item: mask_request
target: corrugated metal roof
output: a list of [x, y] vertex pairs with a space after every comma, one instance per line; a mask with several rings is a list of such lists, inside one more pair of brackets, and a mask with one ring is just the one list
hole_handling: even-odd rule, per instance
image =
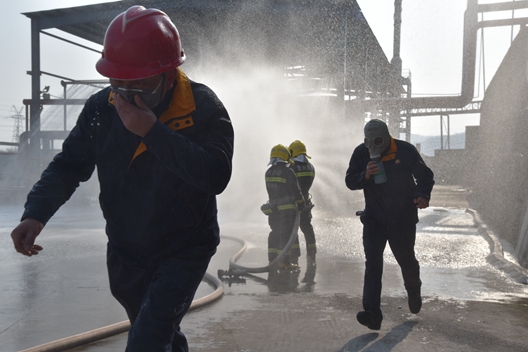
[[101, 4], [23, 13], [33, 21], [37, 21], [40, 29], [56, 28], [73, 35], [102, 45], [107, 26], [115, 16], [134, 4], [157, 8], [167, 13], [178, 27], [187, 56], [192, 58], [188, 64], [213, 62], [226, 66], [236, 65], [245, 60], [256, 60], [284, 66], [302, 65], [318, 76], [342, 76], [345, 66], [347, 71], [347, 84], [354, 88], [383, 92], [392, 91], [396, 81], [392, 79], [392, 68], [356, 1], [328, 0], [297, 1], [291, 0], [156, 0], [131, 1], [126, 0]]
[[102, 45], [106, 29], [112, 19], [129, 7], [122, 1], [67, 8], [62, 8], [50, 10], [22, 13], [33, 21], [37, 22], [40, 30], [55, 28], [84, 39]]

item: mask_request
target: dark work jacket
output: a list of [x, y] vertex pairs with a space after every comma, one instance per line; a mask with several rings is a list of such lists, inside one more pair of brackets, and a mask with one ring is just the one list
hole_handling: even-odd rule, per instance
[[352, 190], [363, 189], [365, 200], [365, 209], [361, 221], [372, 221], [390, 226], [403, 226], [418, 223], [418, 212], [413, 200], [419, 196], [429, 199], [434, 183], [433, 172], [425, 163], [416, 149], [412, 144], [399, 140], [395, 140], [397, 151], [394, 159], [383, 162], [387, 177], [387, 182], [380, 184], [375, 184], [373, 175], [366, 182], [365, 177], [366, 166], [370, 160], [368, 148], [363, 144], [357, 146], [351, 157], [345, 179], [347, 187]]
[[266, 187], [268, 194], [270, 204], [277, 206], [278, 210], [298, 209], [301, 210], [304, 208], [304, 200], [295, 174], [288, 163], [279, 162], [268, 169], [265, 174]]
[[313, 165], [309, 161], [303, 162], [299, 162], [295, 161], [291, 166], [295, 173], [302, 193], [306, 202], [309, 200], [309, 191], [314, 181], [315, 175], [315, 169]]
[[176, 87], [169, 91], [165, 100], [154, 111], [159, 119], [143, 139], [126, 129], [111, 102], [111, 91], [108, 87], [88, 98], [73, 130], [64, 142], [62, 152], [57, 154], [28, 195], [23, 218], [33, 217], [45, 224], [64, 202], [68, 200], [81, 181], [89, 180], [96, 166], [100, 185], [99, 201], [106, 221], [106, 230], [111, 248], [128, 264], [137, 267], [146, 267], [152, 262], [190, 246], [199, 245], [208, 245], [214, 248], [219, 242], [216, 196], [226, 188], [231, 176], [234, 134], [229, 116], [223, 105], [212, 91], [204, 85], [189, 80], [179, 69]]

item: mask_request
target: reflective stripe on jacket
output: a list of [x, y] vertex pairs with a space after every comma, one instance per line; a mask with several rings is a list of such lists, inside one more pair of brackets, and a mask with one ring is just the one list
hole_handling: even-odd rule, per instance
[[297, 177], [300, 188], [306, 202], [308, 199], [309, 191], [314, 181], [315, 175], [315, 169], [313, 165], [308, 161], [304, 162], [296, 162], [291, 165], [291, 167], [294, 171]]
[[277, 163], [268, 169], [265, 174], [266, 187], [269, 198], [269, 202], [273, 209], [275, 207], [279, 210], [298, 209], [296, 208], [304, 206], [304, 200], [296, 177], [294, 171], [290, 168], [290, 164], [284, 163]]

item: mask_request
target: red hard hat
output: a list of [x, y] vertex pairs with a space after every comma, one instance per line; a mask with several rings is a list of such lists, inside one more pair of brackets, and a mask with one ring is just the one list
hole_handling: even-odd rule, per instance
[[134, 6], [120, 14], [110, 23], [105, 35], [102, 56], [96, 64], [97, 71], [103, 76], [115, 79], [126, 80], [142, 79], [162, 73], [179, 66], [184, 63], [186, 57], [181, 46], [181, 40], [177, 29], [168, 16], [163, 12], [157, 9], [147, 9], [142, 6]]

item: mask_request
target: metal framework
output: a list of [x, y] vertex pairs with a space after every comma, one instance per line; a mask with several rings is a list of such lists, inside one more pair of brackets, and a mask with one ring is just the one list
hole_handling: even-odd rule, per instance
[[362, 13], [356, 1], [338, 0], [319, 0], [305, 1], [283, 0], [181, 0], [177, 1], [145, 0], [131, 1], [126, 0], [99, 4], [27, 13], [23, 14], [31, 19], [32, 67], [30, 72], [32, 79], [32, 93], [30, 103], [30, 131], [40, 132], [40, 117], [41, 97], [40, 76], [43, 72], [40, 61], [40, 34], [61, 38], [46, 32], [46, 29], [55, 28], [97, 44], [102, 44], [107, 26], [114, 17], [133, 5], [158, 8], [166, 12], [178, 26], [187, 55], [194, 58], [187, 66], [209, 60], [202, 53], [210, 51], [221, 57], [230, 58], [221, 62], [236, 68], [240, 61], [252, 62], [266, 60], [280, 67], [305, 66], [310, 78], [339, 76], [336, 89], [337, 97], [342, 101], [346, 88], [367, 92], [374, 92], [378, 96], [402, 90], [390, 64]]
[[[40, 64], [40, 34], [62, 39], [44, 30], [55, 28], [95, 43], [102, 44], [105, 31], [110, 21], [119, 13], [136, 4], [159, 8], [166, 12], [177, 24], [184, 41], [186, 52], [199, 60], [206, 60], [200, 53], [214, 47], [220, 56], [227, 54], [216, 44], [226, 42], [238, 46], [225, 48], [231, 52], [235, 50], [242, 61], [266, 58], [283, 67], [305, 67], [305, 79], [328, 79], [333, 82], [332, 93], [347, 106], [357, 106], [373, 115], [388, 116], [390, 121], [400, 124], [400, 129], [410, 135], [411, 117], [445, 114], [477, 113], [480, 107], [479, 102], [472, 102], [474, 92], [477, 32], [487, 27], [527, 25], [528, 18], [519, 18], [479, 21], [479, 14], [490, 12], [509, 11], [528, 8], [528, 0], [521, 0], [491, 4], [479, 4], [477, 0], [468, 0], [465, 15], [461, 94], [455, 96], [413, 97], [410, 76], [406, 77], [401, 74], [401, 60], [399, 56], [399, 27], [401, 23], [401, 0], [395, 0], [394, 47], [394, 58], [389, 62], [371, 30], [356, 1], [332, 0], [295, 1], [291, 0], [263, 0], [258, 2], [247, 0], [187, 0], [173, 1], [153, 0], [133, 1], [126, 0], [93, 5], [26, 13], [31, 20], [32, 56], [32, 93], [29, 102], [30, 110], [29, 127], [32, 132], [39, 132], [41, 99], [40, 75], [49, 73], [42, 71]], [[76, 80], [63, 77], [67, 82]], [[66, 105], [66, 101], [56, 102]]]
[[467, 7], [464, 18], [464, 29], [462, 71], [462, 85], [460, 95], [454, 96], [413, 97], [411, 93], [411, 86], [409, 81], [407, 93], [399, 97], [383, 97], [366, 100], [358, 99], [349, 99], [348, 104], [360, 106], [367, 113], [375, 115], [384, 115], [388, 113], [393, 121], [395, 120], [400, 123], [399, 131], [406, 133], [409, 138], [412, 116], [425, 116], [452, 113], [478, 113], [481, 105], [477, 102], [473, 103], [474, 93], [477, 35], [478, 31], [489, 27], [512, 26], [517, 25], [524, 26], [528, 25], [528, 17], [493, 20], [479, 21], [479, 14], [504, 11], [511, 11], [528, 8], [528, 0], [522, 0], [489, 4], [479, 4], [477, 0], [467, 0]]
[[401, 111], [401, 115], [407, 114], [412, 117], [415, 116], [435, 116], [442, 115], [465, 114], [480, 113], [480, 108], [483, 101], [473, 101], [465, 106], [458, 108], [422, 108], [412, 109], [409, 111]]

